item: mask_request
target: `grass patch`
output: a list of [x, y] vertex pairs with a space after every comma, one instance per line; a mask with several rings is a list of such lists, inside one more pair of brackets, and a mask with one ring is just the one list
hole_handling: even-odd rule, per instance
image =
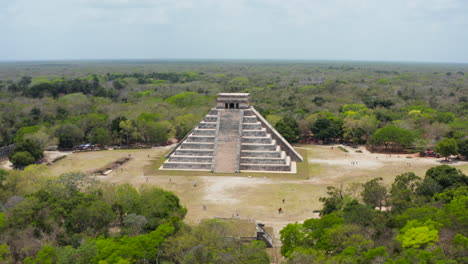
[[345, 152], [349, 152], [347, 149], [342, 146], [338, 146], [339, 149]]

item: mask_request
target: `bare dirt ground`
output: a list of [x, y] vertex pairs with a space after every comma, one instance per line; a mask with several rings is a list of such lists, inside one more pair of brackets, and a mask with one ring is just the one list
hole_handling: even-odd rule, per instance
[[[173, 172], [155, 171], [154, 163], [171, 148], [166, 147], [143, 150], [118, 150], [78, 153], [72, 154], [50, 166], [51, 173], [55, 175], [72, 171], [91, 171], [126, 155], [131, 155], [132, 159], [120, 168], [105, 176], [97, 176], [103, 181], [111, 183], [130, 183], [136, 186], [147, 184], [155, 185], [173, 192], [180, 197], [182, 203], [188, 210], [186, 218], [186, 223], [196, 223], [203, 219], [215, 217], [231, 217], [252, 218], [274, 228], [275, 238], [279, 238], [279, 230], [289, 223], [300, 222], [318, 215], [313, 211], [321, 209], [321, 203], [317, 200], [326, 194], [326, 187], [331, 185], [348, 189], [352, 183], [361, 183], [376, 177], [383, 177], [385, 184], [390, 184], [397, 175], [411, 170], [421, 177], [431, 167], [440, 165], [442, 159], [428, 158], [421, 158], [416, 155], [399, 155], [373, 154], [362, 148], [362, 153], [357, 153], [356, 149], [345, 147], [350, 152], [345, 152], [334, 146], [301, 145], [296, 148], [308, 151], [309, 161], [308, 179], [291, 178], [286, 175], [256, 174], [252, 177], [246, 176], [211, 176], [208, 172], [203, 176], [178, 176]], [[468, 162], [455, 162], [449, 164], [461, 169], [464, 173], [468, 173]], [[355, 184], [352, 192], [359, 193]], [[284, 213], [278, 214], [279, 207], [283, 209]]]

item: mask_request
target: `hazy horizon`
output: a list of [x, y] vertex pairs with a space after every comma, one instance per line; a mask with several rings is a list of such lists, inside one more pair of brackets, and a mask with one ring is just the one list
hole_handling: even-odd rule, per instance
[[70, 0], [66, 1], [54, 0], [0, 0], [0, 35], [6, 36], [0, 44], [0, 62], [54, 61], [153, 60], [236, 60], [315, 61], [386, 62], [395, 63], [468, 63], [468, 1], [458, 0], [399, 0], [387, 1], [365, 0], [331, 0], [326, 2], [317, 0], [241, 0], [237, 1], [219, 0], [180, 0], [176, 1], [158, 0]]

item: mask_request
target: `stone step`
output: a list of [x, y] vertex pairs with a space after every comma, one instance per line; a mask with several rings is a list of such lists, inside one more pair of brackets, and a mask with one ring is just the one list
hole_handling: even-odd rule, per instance
[[270, 165], [264, 164], [240, 164], [240, 170], [251, 171], [291, 171], [291, 164], [283, 164], [285, 165], [277, 164]]
[[211, 168], [211, 163], [201, 163], [181, 162], [170, 162], [166, 161], [163, 165], [163, 168], [166, 169], [193, 169], [210, 170]]
[[215, 115], [215, 117], [218, 113], [218, 110], [216, 109], [211, 109], [207, 115]]
[[240, 135], [239, 130], [241, 118], [241, 112], [237, 110], [221, 110], [219, 124], [219, 134], [217, 140], [217, 147], [214, 168], [214, 172], [227, 173], [234, 173], [236, 169], [237, 161], [237, 148], [239, 140]]
[[173, 155], [188, 156], [201, 156], [212, 157], [213, 155], [213, 150], [194, 149], [179, 149], [175, 151]]
[[261, 151], [259, 150], [266, 151], [275, 151], [280, 147], [273, 144], [245, 144], [243, 143], [241, 147], [241, 149], [242, 151], [247, 150], [254, 150]]
[[242, 143], [255, 144], [253, 143], [262, 144], [271, 144], [272, 140], [270, 136], [269, 138], [268, 136], [266, 137], [242, 137], [241, 141]]
[[183, 149], [214, 149], [214, 143], [204, 143], [196, 142], [198, 143], [192, 142], [194, 143], [187, 142], [183, 142], [185, 143], [182, 143], [180, 148]]
[[186, 142], [197, 142], [210, 143], [214, 143], [215, 140], [215, 136], [205, 136], [199, 135], [193, 136], [195, 135], [191, 135], [187, 138]]
[[198, 135], [211, 136], [215, 136], [216, 132], [216, 129], [200, 129], [196, 128], [198, 129], [193, 130], [192, 135]]
[[174, 155], [169, 158], [169, 162], [182, 162], [201, 163], [211, 163], [213, 158], [212, 157], [200, 156], [184, 156]]
[[204, 117], [204, 121], [207, 122], [217, 122], [217, 115], [207, 115]]
[[263, 127], [262, 130], [243, 130], [243, 132], [242, 136], [245, 137], [266, 137], [267, 135], [266, 131]]
[[240, 162], [242, 163], [240, 164], [286, 164], [286, 160], [283, 158], [266, 158], [260, 157], [262, 158], [246, 157], [242, 157]]
[[249, 151], [245, 150], [241, 152], [241, 157], [257, 157], [274, 158], [278, 158], [282, 157], [282, 152], [276, 151]]
[[254, 112], [251, 110], [247, 109], [245, 110], [244, 111], [244, 117], [255, 116], [256, 116]]
[[199, 124], [198, 128], [205, 129], [203, 128], [212, 129], [216, 129], [216, 127], [217, 123], [215, 122], [206, 122], [203, 121]]
[[261, 130], [262, 128], [262, 126], [260, 122], [256, 122], [258, 123], [246, 124], [244, 122], [242, 129], [245, 130]]
[[255, 116], [244, 116], [243, 121], [244, 124], [249, 123], [257, 123], [258, 121], [257, 117]]

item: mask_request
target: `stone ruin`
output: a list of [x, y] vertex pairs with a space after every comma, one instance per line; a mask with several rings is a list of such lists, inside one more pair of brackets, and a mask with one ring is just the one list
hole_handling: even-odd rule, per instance
[[217, 173], [237, 173], [241, 171], [268, 172], [296, 172], [296, 162], [303, 161], [302, 156], [294, 150], [292, 146], [249, 104], [249, 93], [220, 93], [217, 97], [217, 105], [199, 122], [197, 126], [182, 139], [173, 150], [166, 155], [167, 160], [163, 164], [161, 169], [176, 170], [202, 170]]

